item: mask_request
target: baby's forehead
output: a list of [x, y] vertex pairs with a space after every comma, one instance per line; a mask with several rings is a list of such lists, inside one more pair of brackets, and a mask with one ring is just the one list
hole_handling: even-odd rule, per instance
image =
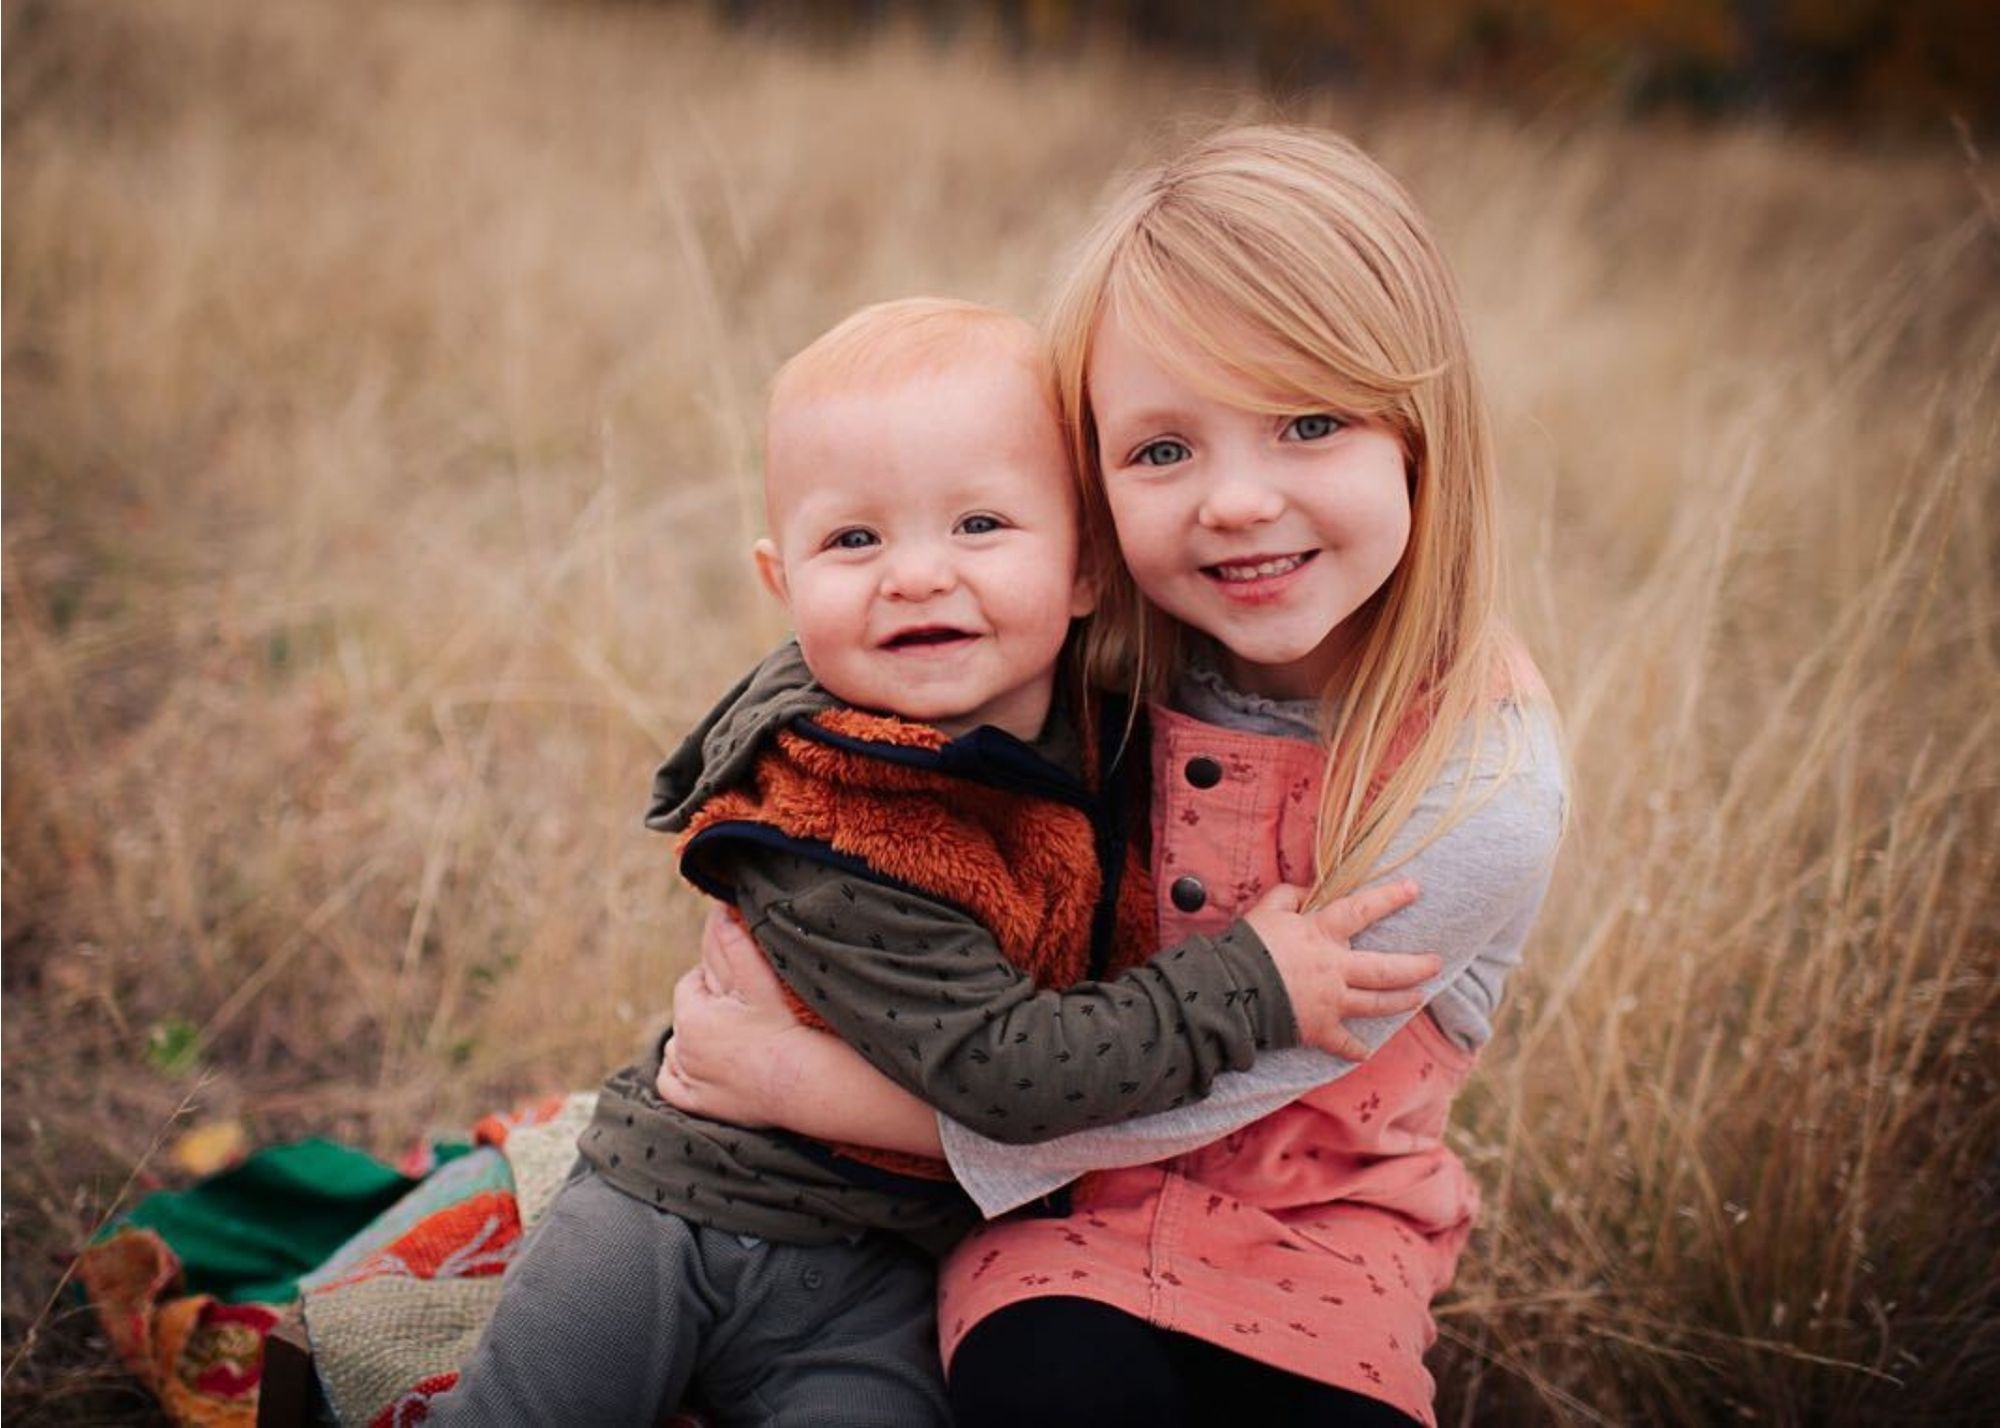
[[1040, 355], [988, 349], [888, 375], [875, 373], [863, 381], [817, 383], [808, 391], [795, 391], [772, 403], [766, 426], [767, 456], [775, 461], [803, 455], [813, 459], [926, 437], [945, 443], [978, 440], [1040, 440], [1045, 433], [1061, 433], [1052, 375]]
[[1070, 480], [1061, 424], [1046, 372], [1001, 353], [992, 360], [943, 362], [894, 382], [825, 389], [810, 399], [773, 406], [766, 439], [766, 497], [774, 525], [789, 511], [822, 512], [832, 506], [885, 499], [914, 479], [922, 491], [948, 500], [1011, 501], [1047, 486], [1067, 492]]
[[879, 352], [865, 348], [848, 354], [845, 360], [782, 373], [772, 391], [766, 422], [772, 425], [788, 422], [830, 406], [863, 403], [890, 405], [907, 396], [921, 400], [925, 391], [977, 383], [986, 385], [996, 398], [1013, 395], [1037, 396], [1054, 391], [1054, 366], [1038, 340], [1004, 329], [958, 334], [950, 345], [885, 342]]

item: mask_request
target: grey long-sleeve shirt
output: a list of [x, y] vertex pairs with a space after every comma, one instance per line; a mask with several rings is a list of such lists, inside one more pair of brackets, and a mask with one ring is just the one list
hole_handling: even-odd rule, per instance
[[[1564, 767], [1553, 716], [1539, 705], [1507, 704], [1486, 724], [1476, 744], [1470, 729], [1393, 843], [1380, 871], [1416, 879], [1420, 899], [1358, 935], [1354, 945], [1379, 951], [1437, 951], [1446, 964], [1429, 986], [1427, 1011], [1454, 1042], [1473, 1050], [1491, 1036], [1493, 1015], [1545, 894], [1564, 815]], [[1356, 1064], [1315, 1049], [1274, 1050], [1246, 1070], [1221, 1074], [1200, 1103], [1027, 1146], [1009, 1145], [941, 1112], [942, 1141], [959, 1182], [989, 1217], [1039, 1198], [1087, 1171], [1160, 1161], [1210, 1143], [1348, 1072]], [[1177, 691], [1177, 704], [1208, 722], [1265, 733], [1315, 738], [1313, 706], [1276, 704], [1240, 694], [1199, 673]], [[1408, 1020], [1408, 1015], [1349, 1023], [1370, 1049], [1381, 1045]]]

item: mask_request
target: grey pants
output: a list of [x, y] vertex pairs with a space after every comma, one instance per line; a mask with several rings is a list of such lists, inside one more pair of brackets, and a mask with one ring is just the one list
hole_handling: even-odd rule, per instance
[[452, 1392], [431, 1402], [431, 1425], [654, 1425], [686, 1399], [699, 1402], [718, 1425], [824, 1426], [871, 1425], [940, 1428], [949, 1423], [934, 1327], [934, 1279], [931, 1265], [899, 1243], [873, 1236], [855, 1245], [786, 1246], [694, 1225], [623, 1194], [581, 1167], [559, 1193], [510, 1268], [495, 1316]]

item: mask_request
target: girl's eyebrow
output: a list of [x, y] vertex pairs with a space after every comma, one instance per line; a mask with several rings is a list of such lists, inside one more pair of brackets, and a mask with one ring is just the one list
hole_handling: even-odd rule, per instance
[[1179, 425], [1188, 419], [1187, 412], [1177, 407], [1155, 406], [1115, 413], [1115, 420], [1107, 421], [1100, 418], [1100, 430], [1116, 430], [1122, 432], [1133, 428], [1150, 429]]

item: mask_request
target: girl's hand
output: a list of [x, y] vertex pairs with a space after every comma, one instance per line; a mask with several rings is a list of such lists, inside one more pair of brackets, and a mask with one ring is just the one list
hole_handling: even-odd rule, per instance
[[799, 1025], [785, 1002], [782, 987], [754, 940], [720, 907], [712, 908], [703, 935], [701, 960], [677, 982], [674, 994], [674, 1033], [668, 1040], [656, 1088], [663, 1099], [681, 1110], [750, 1127], [772, 1125], [798, 1082], [797, 1038], [816, 1034]]
[[837, 1036], [798, 1023], [761, 949], [733, 917], [716, 908], [704, 929], [702, 961], [676, 985], [674, 1035], [668, 1040], [656, 1088], [663, 1099], [682, 1111], [751, 1128], [778, 1127], [810, 1136], [931, 1156], [942, 1155], [936, 1116], [928, 1105], [891, 1081]]
[[1366, 1059], [1371, 1050], [1343, 1024], [1345, 1018], [1393, 1016], [1420, 1008], [1426, 1000], [1421, 984], [1436, 975], [1442, 964], [1436, 954], [1371, 952], [1352, 948], [1351, 939], [1376, 921], [1412, 903], [1418, 897], [1415, 881], [1403, 879], [1356, 892], [1310, 912], [1300, 911], [1304, 890], [1287, 884], [1271, 888], [1243, 917], [1262, 939], [1285, 984], [1303, 1043], [1356, 1062]]

